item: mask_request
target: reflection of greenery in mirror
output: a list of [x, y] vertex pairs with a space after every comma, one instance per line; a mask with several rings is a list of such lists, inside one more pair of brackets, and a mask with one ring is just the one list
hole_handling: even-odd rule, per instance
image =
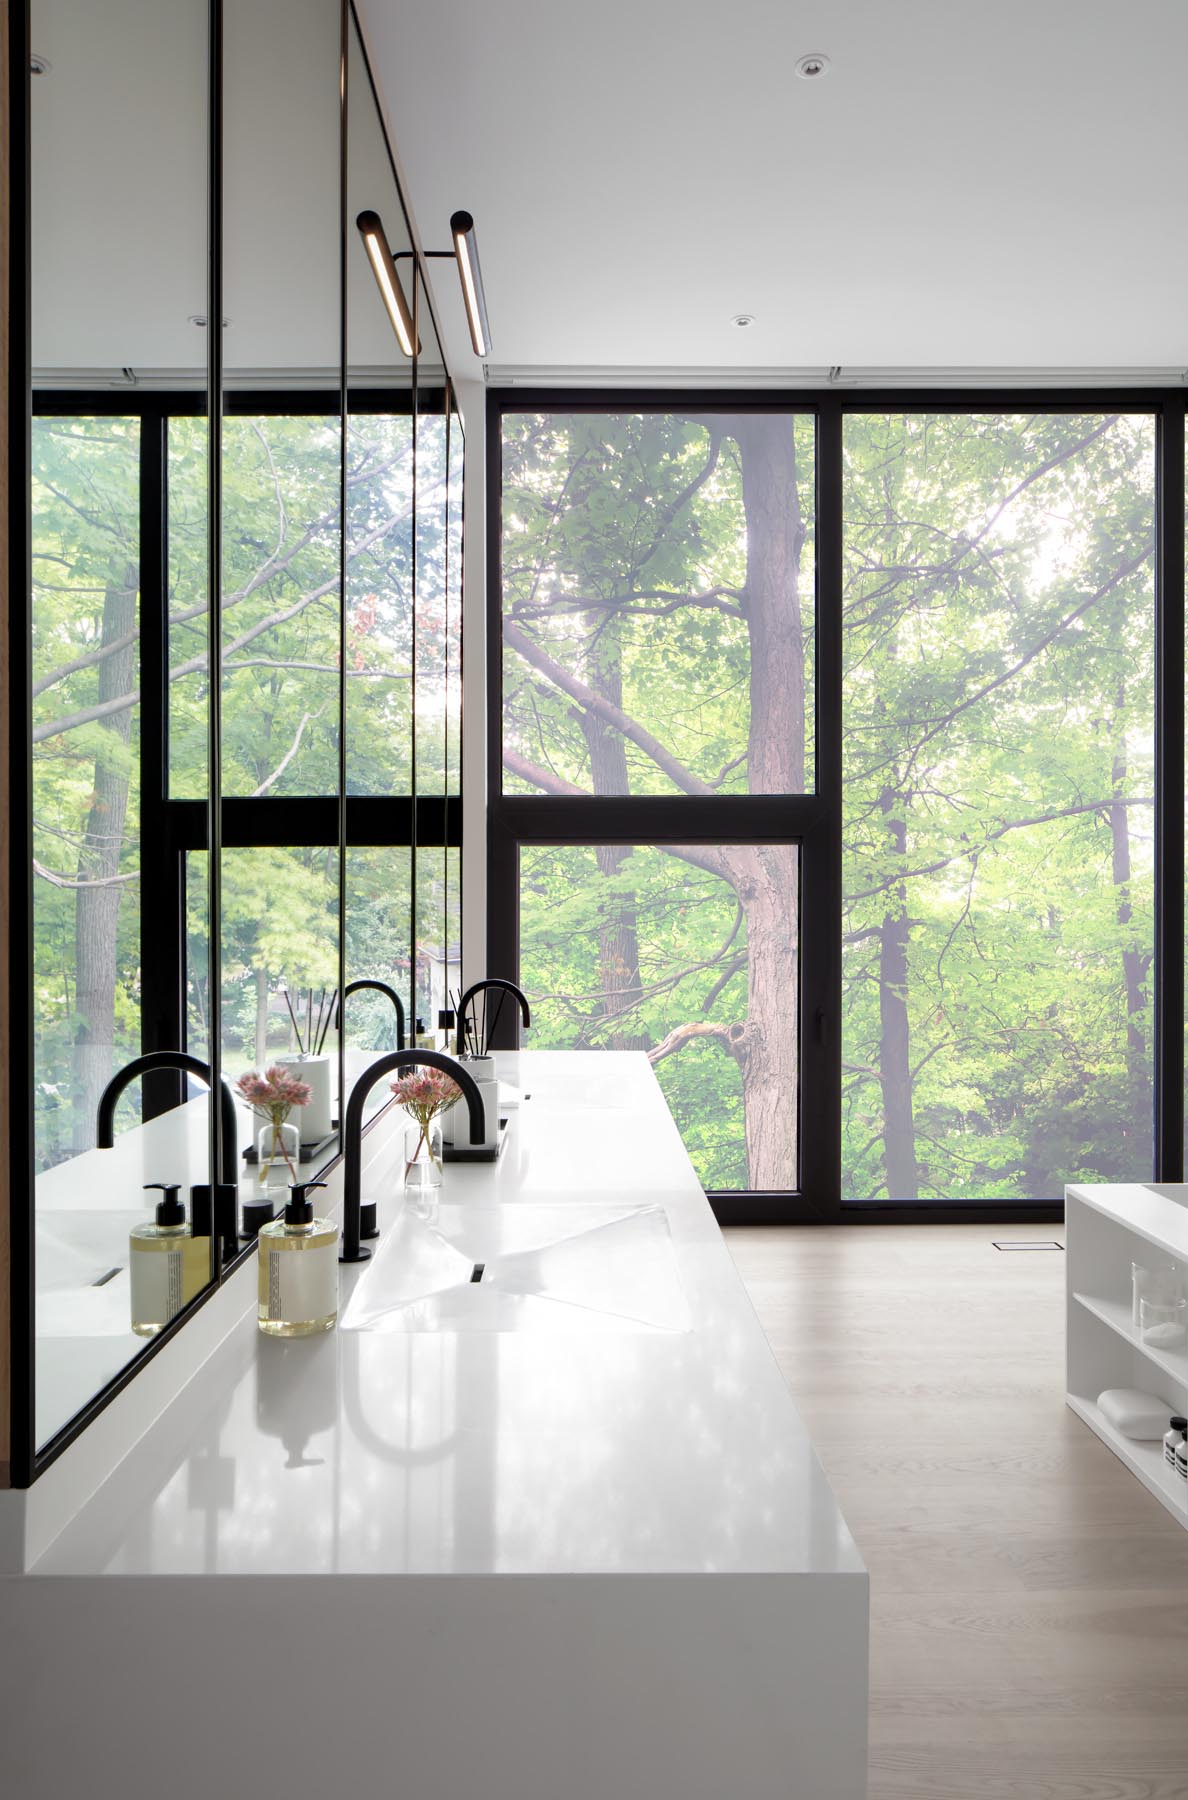
[[34, 422], [32, 514], [34, 733], [33, 737], [35, 1110], [38, 1168], [48, 1167], [93, 1146], [98, 1097], [113, 1071], [140, 1050], [139, 791], [139, 423], [129, 418], [40, 417]]
[[[444, 794], [446, 786], [447, 665], [450, 642], [449, 598], [449, 431], [443, 388], [418, 389], [417, 423], [416, 588], [416, 751], [418, 796]], [[432, 325], [421, 301], [422, 330]]]
[[[273, 1057], [298, 1053], [297, 1031], [308, 1050], [312, 1026], [306, 1014], [307, 996], [312, 989], [315, 1022], [322, 996], [321, 1023], [325, 1027], [323, 1053], [336, 1053], [337, 1039], [326, 998], [337, 985], [338, 929], [337, 851], [334, 847], [262, 848], [224, 848], [222, 855], [222, 985], [223, 1069], [233, 1079], [250, 1067], [261, 1068]], [[298, 1019], [295, 1030], [283, 992], [286, 985]]]
[[[399, 993], [407, 1014], [409, 991], [411, 908], [410, 871], [411, 852], [407, 847], [351, 847], [347, 851], [345, 950], [348, 980], [373, 979], [382, 981]], [[386, 996], [366, 989], [352, 996], [347, 1003], [346, 1032], [348, 1049], [379, 1051], [396, 1048], [396, 1015]]]
[[[411, 790], [411, 703], [414, 463], [412, 421], [408, 413], [355, 413], [350, 418], [347, 480], [348, 508], [347, 634], [347, 790], [355, 794], [408, 794]], [[348, 975], [358, 974], [348, 963]]]
[[[226, 794], [328, 794], [337, 790], [339, 610], [339, 422], [319, 415], [230, 417], [224, 420], [223, 529], [223, 787]], [[184, 693], [171, 687], [171, 733], [174, 791], [194, 778], [179, 762], [192, 740]], [[191, 609], [189, 594], [178, 594], [184, 612]]]
[[430, 1030], [436, 1030], [438, 1011], [448, 1005], [447, 990], [459, 992], [461, 971], [460, 934], [460, 856], [456, 848], [419, 845], [416, 852], [417, 967], [416, 972], [416, 1011]]
[[170, 417], [167, 427], [168, 668], [169, 754], [168, 785], [170, 799], [206, 799], [208, 778], [209, 609], [208, 604], [208, 433], [206, 417]]
[[447, 794], [460, 793], [461, 766], [462, 636], [463, 477], [464, 441], [460, 414], [450, 412], [447, 464], [446, 621], [445, 630], [446, 700], [445, 761], [445, 784]]

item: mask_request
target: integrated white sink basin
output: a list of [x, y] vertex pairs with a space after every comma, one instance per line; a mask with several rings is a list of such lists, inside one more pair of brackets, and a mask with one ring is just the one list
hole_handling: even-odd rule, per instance
[[665, 1213], [661, 1207], [572, 1203], [492, 1205], [442, 1204], [432, 1224], [418, 1219], [405, 1207], [383, 1234], [339, 1321], [342, 1330], [388, 1332], [679, 1332], [689, 1330], [689, 1316]]

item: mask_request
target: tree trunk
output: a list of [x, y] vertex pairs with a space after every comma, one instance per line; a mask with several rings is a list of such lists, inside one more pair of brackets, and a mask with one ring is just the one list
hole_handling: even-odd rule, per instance
[[269, 976], [267, 968], [261, 965], [255, 969], [256, 1003], [255, 1034], [255, 1056], [256, 1066], [260, 1071], [264, 1070], [269, 1059], [267, 1039], [269, 1020]]
[[[78, 880], [91, 884], [76, 890], [76, 1033], [74, 1057], [74, 1149], [77, 1153], [94, 1146], [98, 1099], [114, 1071], [115, 995], [117, 976], [117, 932], [122, 886], [116, 883], [123, 846], [129, 787], [124, 751], [130, 740], [132, 712], [129, 708], [108, 716], [96, 727], [113, 740], [110, 752], [96, 755], [91, 801], [78, 860]], [[137, 619], [138, 568], [129, 564], [121, 586], [108, 585], [104, 601], [101, 644], [106, 645], [133, 632]], [[134, 684], [136, 648], [131, 642], [99, 664], [99, 703], [130, 692]]]
[[[638, 1005], [642, 986], [639, 965], [637, 910], [633, 893], [609, 895], [599, 917], [599, 964], [602, 1019], [616, 1019]], [[629, 790], [625, 743], [620, 733], [585, 712], [579, 720], [589, 750], [593, 793], [620, 796]], [[587, 670], [588, 684], [603, 698], [622, 708], [622, 677], [618, 619], [585, 616], [592, 647]], [[633, 854], [629, 846], [600, 844], [596, 849], [597, 864], [603, 878], [616, 876]], [[648, 1034], [626, 1029], [615, 1031], [606, 1042], [614, 1050], [640, 1050], [649, 1048]]]
[[745, 1035], [731, 1046], [742, 1071], [749, 1188], [760, 1191], [795, 1189], [799, 1184], [796, 1126], [799, 1072], [798, 926], [796, 911], [798, 849], [793, 845], [769, 845], [752, 848], [734, 847], [725, 852], [734, 887], [744, 911], [748, 953], [748, 997]]
[[[890, 890], [892, 900], [879, 929], [880, 1050], [879, 1067], [884, 1119], [884, 1158], [888, 1198], [900, 1200], [918, 1199], [918, 1168], [915, 1145], [909, 1023], [907, 1003], [909, 926], [906, 887], [901, 883]], [[896, 811], [903, 811], [901, 797], [885, 789], [880, 799], [895, 853], [902, 857], [906, 852], [906, 822]]]
[[[783, 416], [742, 415], [721, 421], [739, 447], [747, 538], [745, 601], [750, 653], [749, 787], [752, 793], [798, 793], [804, 790], [804, 645], [799, 593], [800, 560], [805, 531], [799, 500], [793, 419]], [[797, 854], [796, 846], [724, 847], [722, 852], [744, 914], [748, 955], [748, 1014], [745, 1034], [733, 1049], [742, 1071], [749, 1187], [759, 1191], [793, 1189], [799, 1185], [796, 1133], [799, 1080], [799, 938]]]

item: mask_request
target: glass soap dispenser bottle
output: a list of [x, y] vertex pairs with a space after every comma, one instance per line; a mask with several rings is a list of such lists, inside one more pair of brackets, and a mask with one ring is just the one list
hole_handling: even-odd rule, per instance
[[260, 1228], [258, 1236], [258, 1322], [260, 1331], [271, 1336], [292, 1337], [317, 1334], [332, 1329], [338, 1314], [338, 1227], [328, 1220], [315, 1218], [309, 1191], [326, 1186], [323, 1182], [294, 1183], [282, 1216]]
[[134, 1226], [129, 1235], [131, 1329], [135, 1334], [148, 1337], [158, 1334], [204, 1287], [210, 1274], [210, 1238], [194, 1238], [179, 1196], [180, 1184], [160, 1182], [145, 1184], [146, 1191], [160, 1190], [163, 1196], [156, 1206], [154, 1219]]

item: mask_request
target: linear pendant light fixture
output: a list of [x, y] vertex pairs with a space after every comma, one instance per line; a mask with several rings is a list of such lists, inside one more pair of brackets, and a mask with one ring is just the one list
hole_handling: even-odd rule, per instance
[[366, 210], [359, 213], [356, 221], [385, 307], [403, 352], [410, 359], [421, 352], [413, 321], [380, 217], [375, 211]]
[[457, 211], [451, 216], [450, 225], [472, 345], [476, 356], [483, 357], [490, 353], [491, 340], [473, 220], [467, 211]]
[[[456, 262], [472, 345], [476, 356], [486, 357], [491, 351], [491, 339], [473, 219], [467, 211], [457, 211], [451, 216], [450, 225], [454, 248], [449, 251], [429, 251], [424, 253], [427, 258], [449, 258]], [[414, 348], [415, 331], [412, 317], [396, 269], [397, 257], [412, 257], [412, 251], [391, 252], [379, 215], [370, 209], [358, 213], [357, 223], [386, 309], [404, 354], [409, 357], [420, 353], [419, 341]]]

